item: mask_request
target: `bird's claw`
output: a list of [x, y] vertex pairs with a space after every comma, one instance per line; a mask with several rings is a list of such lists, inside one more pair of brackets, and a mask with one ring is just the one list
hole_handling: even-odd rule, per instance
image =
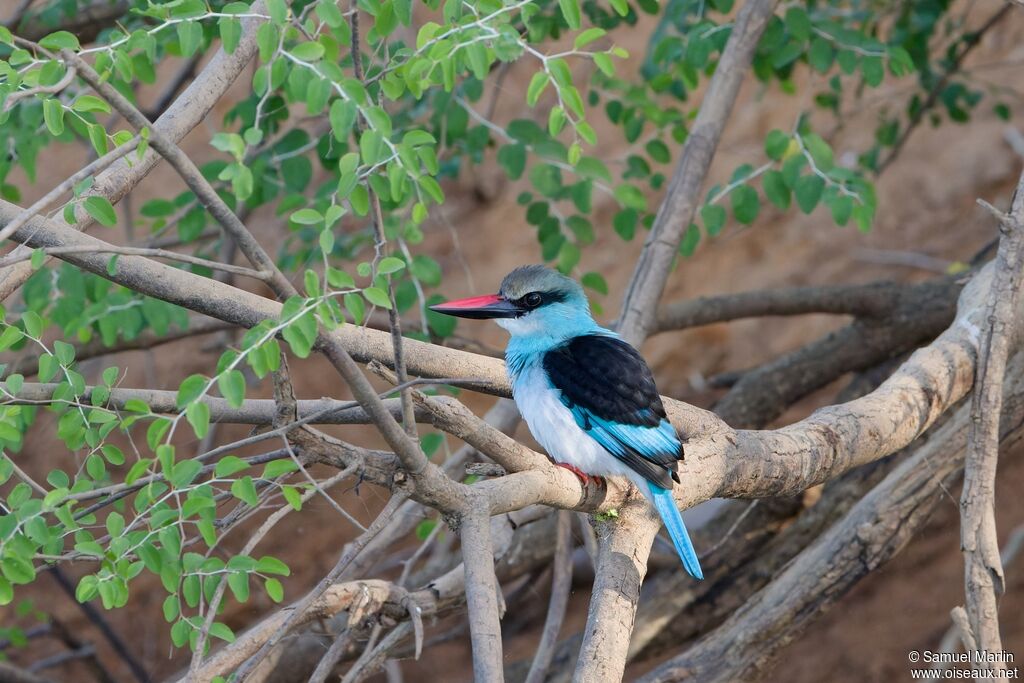
[[584, 485], [588, 484], [591, 480], [599, 486], [604, 487], [605, 483], [603, 477], [593, 475], [589, 475], [573, 465], [567, 463], [555, 462], [556, 466], [561, 467], [568, 470], [577, 476]]

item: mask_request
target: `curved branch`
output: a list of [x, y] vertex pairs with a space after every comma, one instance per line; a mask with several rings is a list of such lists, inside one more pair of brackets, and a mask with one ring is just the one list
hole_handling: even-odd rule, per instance
[[652, 334], [753, 317], [784, 316], [823, 313], [861, 317], [882, 317], [897, 304], [900, 292], [905, 288], [905, 284], [893, 282], [875, 282], [863, 285], [833, 285], [798, 287], [747, 292], [717, 296], [710, 296], [665, 304], [658, 312]]
[[[704, 683], [754, 679], [765, 672], [777, 650], [792, 640], [812, 619], [833, 604], [862, 578], [896, 555], [927, 520], [935, 504], [941, 500], [962, 466], [969, 420], [969, 408], [963, 405], [951, 420], [937, 430], [931, 440], [901, 464], [851, 510], [850, 514], [818, 539], [767, 586], [732, 615], [718, 630], [704, 637], [685, 653], [663, 664], [642, 679], [644, 683], [684, 680], [694, 683]], [[1007, 384], [1001, 434], [1005, 437], [1021, 428], [1024, 412], [1024, 360], [1018, 355], [1012, 374], [1014, 382]]]
[[881, 296], [885, 311], [876, 316], [860, 319], [799, 349], [743, 374], [730, 390], [714, 407], [715, 412], [730, 425], [743, 428], [760, 427], [781, 415], [787, 407], [844, 374], [863, 370], [909, 351], [934, 338], [948, 326], [955, 316], [957, 295], [963, 285], [963, 278], [940, 278], [929, 282], [898, 287]]

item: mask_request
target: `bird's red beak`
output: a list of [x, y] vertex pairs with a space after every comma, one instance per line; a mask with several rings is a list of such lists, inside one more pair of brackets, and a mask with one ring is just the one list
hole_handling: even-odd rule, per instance
[[474, 319], [513, 318], [522, 313], [514, 304], [498, 294], [466, 298], [432, 306], [429, 309], [439, 313], [458, 317]]

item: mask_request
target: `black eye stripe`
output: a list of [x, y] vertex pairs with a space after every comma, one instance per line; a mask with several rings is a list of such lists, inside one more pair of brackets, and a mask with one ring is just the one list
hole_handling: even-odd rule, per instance
[[512, 301], [518, 308], [525, 310], [532, 310], [548, 304], [565, 301], [566, 295], [561, 292], [530, 292]]

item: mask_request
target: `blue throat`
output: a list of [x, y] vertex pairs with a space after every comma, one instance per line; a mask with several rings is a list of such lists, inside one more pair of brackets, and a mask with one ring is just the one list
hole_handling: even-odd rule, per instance
[[537, 361], [548, 351], [577, 336], [593, 334], [604, 334], [615, 337], [615, 333], [601, 326], [595, 322], [586, 308], [564, 306], [559, 310], [553, 310], [527, 332], [518, 332], [513, 329], [505, 351], [505, 357], [509, 373], [513, 380], [528, 366]]

